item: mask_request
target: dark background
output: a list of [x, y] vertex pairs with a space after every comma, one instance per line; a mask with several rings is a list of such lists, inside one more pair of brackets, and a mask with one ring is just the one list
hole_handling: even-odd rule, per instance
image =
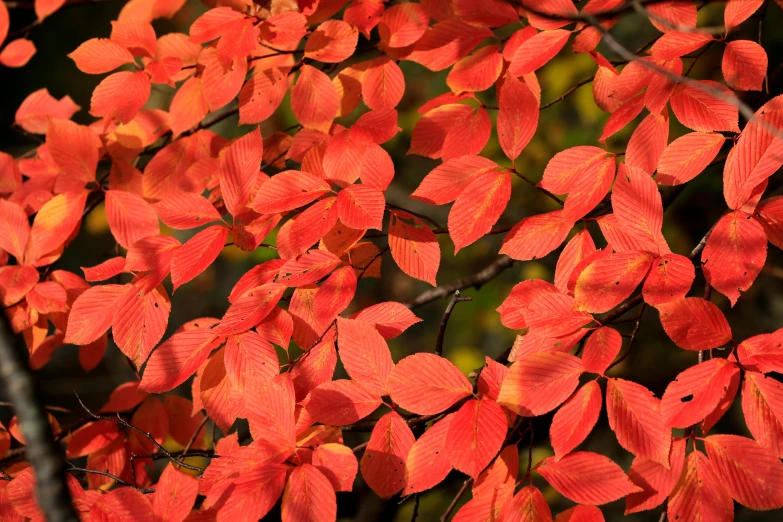
[[[29, 32], [38, 50], [26, 68], [0, 70], [3, 95], [0, 99], [0, 149], [17, 156], [36, 146], [38, 137], [25, 136], [12, 128], [16, 108], [29, 93], [46, 86], [57, 99], [68, 93], [83, 109], [73, 118], [82, 123], [93, 121], [88, 112], [91, 92], [103, 76], [83, 75], [65, 55], [91, 37], [107, 37], [123, 3], [117, 0], [63, 9]], [[510, 346], [516, 333], [501, 326], [496, 309], [518, 281], [539, 278], [551, 280], [559, 250], [540, 261], [518, 263], [478, 291], [465, 290], [475, 301], [457, 306], [447, 331], [444, 354], [466, 374], [483, 365], [484, 355], [494, 357]], [[415, 109], [446, 90], [446, 71], [434, 73], [408, 61], [403, 63], [407, 90], [399, 109], [402, 132], [384, 146], [393, 157], [397, 175], [387, 194], [388, 201], [429, 215], [445, 224], [449, 207], [429, 207], [406, 199], [427, 172], [439, 162], [407, 154], [411, 131], [419, 116]], [[595, 106], [589, 83], [562, 102], [542, 111], [537, 134], [517, 162], [517, 168], [535, 180], [539, 180], [547, 161], [554, 153], [575, 145], [595, 145], [607, 116]], [[134, 375], [112, 343], [97, 369], [85, 374], [79, 365], [75, 346], [58, 347], [53, 360], [37, 375], [49, 403], [76, 409], [74, 390], [92, 406], [102, 405], [115, 385], [132, 379]], [[228, 247], [210, 269], [173, 295], [168, 335], [190, 318], [222, 315], [228, 304], [226, 298], [232, 286], [247, 269], [270, 257], [267, 249], [250, 254]], [[674, 252], [688, 254], [726, 209], [722, 194], [722, 168], [713, 167], [692, 181], [665, 213], [664, 234]], [[678, 349], [663, 332], [655, 310], [647, 308], [632, 354], [610, 374], [642, 383], [660, 396], [676, 374], [696, 363], [696, 353]], [[713, 301], [725, 312], [737, 341], [783, 327], [783, 281], [771, 271], [764, 272], [733, 309], [725, 297], [713, 292]], [[101, 207], [88, 217], [78, 237], [55, 267], [81, 273], [79, 266], [92, 266], [116, 254]], [[382, 502], [357, 478], [354, 494], [338, 494], [340, 520], [409, 520], [413, 509], [411, 500], [399, 505], [399, 497]], [[363, 279], [349, 313], [381, 301], [410, 299], [430, 286], [403, 275], [388, 255], [383, 258], [383, 280]], [[763, 44], [769, 56], [770, 96], [780, 95], [783, 85], [781, 75], [781, 9], [773, 2], [730, 35], [729, 39], [758, 39], [759, 23], [763, 16]], [[453, 246], [446, 235], [439, 235], [443, 256], [437, 283], [446, 284], [480, 269], [495, 260], [503, 235], [486, 237], [453, 257]], [[538, 72], [544, 103], [560, 95], [572, 85], [595, 74], [595, 63], [586, 55], [575, 55], [568, 44], [557, 58]], [[424, 321], [389, 343], [396, 361], [413, 351], [433, 351], [438, 325], [447, 302], [439, 300], [415, 311]], [[511, 202], [498, 225], [512, 225], [523, 217], [554, 209], [553, 203], [515, 177]], [[420, 520], [438, 520], [465, 478], [454, 471], [445, 483], [421, 496]], [[596, 429], [579, 448], [608, 455], [627, 469], [633, 456], [621, 449], [607, 425], [604, 411]], [[629, 14], [611, 32], [630, 49], [637, 49], [659, 33], [641, 15]], [[191, 22], [206, 9], [199, 1], [190, 0], [174, 19], [153, 22], [158, 36], [173, 31], [186, 32]], [[721, 81], [720, 62], [724, 45], [717, 42], [699, 60], [691, 77]], [[553, 453], [547, 439], [551, 414], [536, 419], [533, 464]], [[749, 437], [738, 399], [713, 432], [738, 433]], [[294, 122], [287, 100], [278, 112], [261, 127], [265, 136]], [[714, 2], [700, 9], [699, 25], [722, 25], [723, 2]], [[536, 475], [535, 481], [557, 514], [571, 505]], [[780, 520], [780, 514], [754, 512], [736, 505], [736, 520]], [[167, 108], [173, 90], [155, 85], [149, 106]], [[504, 165], [509, 165], [493, 135], [482, 154]], [[34, 16], [31, 10], [11, 10], [12, 31], [28, 24]], [[212, 129], [229, 138], [244, 133], [232, 118]], [[623, 150], [634, 124], [607, 141], [609, 150]], [[608, 521], [622, 518], [624, 500], [602, 507]], [[770, 244], [767, 267], [783, 267], [783, 254]], [[659, 520], [660, 509], [627, 517], [631, 521]], [[750, 93], [742, 97], [755, 108], [765, 101], [764, 94]], [[688, 132], [672, 116], [670, 140]], [[765, 197], [780, 193], [780, 179], [774, 175]], [[704, 282], [699, 272], [691, 295], [702, 295]], [[353, 446], [365, 440], [362, 435], [346, 434], [346, 443]], [[57, 414], [63, 426], [79, 415]], [[481, 98], [492, 105], [495, 91], [486, 91]], [[7, 422], [12, 412], [2, 407], [0, 421]], [[600, 233], [591, 227], [594, 239], [601, 245]], [[521, 458], [522, 474], [527, 464], [524, 450]], [[168, 230], [184, 241], [189, 235]], [[618, 327], [629, 334], [632, 323]], [[187, 384], [177, 391], [189, 396]], [[611, 60], [612, 52], [599, 48]], [[502, 28], [510, 34], [515, 27]]]

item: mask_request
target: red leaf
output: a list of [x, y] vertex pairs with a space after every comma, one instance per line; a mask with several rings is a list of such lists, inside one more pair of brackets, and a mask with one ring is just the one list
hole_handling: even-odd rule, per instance
[[740, 24], [754, 14], [761, 6], [764, 3], [763, 0], [728, 0], [724, 12], [724, 21], [727, 31], [728, 31]]
[[571, 32], [566, 30], [558, 29], [557, 30], [543, 31], [530, 38], [517, 47], [510, 61], [509, 70], [513, 75], [518, 77], [535, 71], [547, 63], [558, 54], [570, 37]]
[[261, 185], [250, 207], [261, 213], [268, 214], [284, 212], [306, 205], [330, 190], [329, 184], [311, 174], [304, 172], [289, 170], [277, 174]]
[[219, 323], [213, 330], [214, 334], [221, 335], [238, 334], [253, 328], [271, 313], [281, 298], [285, 290], [285, 286], [275, 283], [270, 283], [253, 288], [241, 295], [235, 302], [231, 304]]
[[500, 76], [503, 66], [503, 59], [499, 51], [500, 47], [496, 45], [491, 45], [479, 49], [471, 55], [464, 57], [453, 66], [445, 82], [454, 93], [483, 91], [490, 88]]
[[516, 482], [519, 471], [519, 453], [518, 448], [514, 445], [509, 445], [504, 448], [490, 466], [485, 469], [474, 482], [472, 489], [473, 497], [479, 497], [493, 492], [497, 489], [506, 486], [513, 486]]
[[85, 182], [94, 181], [98, 161], [100, 157], [99, 151], [101, 143], [97, 135], [89, 128], [64, 119], [50, 119], [46, 131], [46, 144], [53, 160], [67, 176], [71, 176], [76, 180]]
[[619, 353], [622, 345], [622, 337], [614, 328], [608, 327], [601, 327], [592, 332], [585, 343], [582, 355], [582, 363], [585, 371], [603, 375], [609, 366]]
[[602, 313], [610, 310], [629, 297], [647, 275], [653, 260], [653, 256], [645, 252], [618, 252], [608, 256], [599, 258], [588, 265], [581, 273], [578, 278], [574, 289], [575, 309], [592, 313]]
[[666, 244], [661, 232], [663, 217], [663, 209], [661, 196], [656, 184], [649, 174], [637, 168], [629, 167], [621, 167], [616, 180], [612, 195], [612, 206], [617, 220], [623, 231], [643, 242], [649, 251], [653, 253], [666, 253], [661, 251], [660, 243]]
[[594, 164], [585, 172], [574, 180], [574, 184], [569, 193], [564, 206], [565, 219], [570, 222], [574, 222], [582, 218], [594, 209], [597, 205], [603, 201], [610, 189], [615, 177], [615, 158], [609, 158]]
[[20, 105], [15, 114], [15, 123], [30, 133], [45, 134], [48, 122], [48, 118], [68, 120], [80, 109], [68, 95], [58, 100], [50, 95], [47, 89], [44, 88], [30, 93]]
[[436, 277], [441, 257], [440, 248], [435, 235], [430, 228], [418, 218], [405, 212], [393, 210], [391, 214], [389, 229], [389, 245], [393, 259], [403, 272], [414, 278], [424, 281], [436, 286]]
[[525, 317], [529, 326], [535, 333], [549, 337], [561, 337], [569, 334], [588, 323], [592, 321], [592, 317], [585, 312], [574, 310], [575, 306], [573, 297], [557, 293], [541, 293], [525, 310]]
[[604, 522], [605, 520], [600, 509], [594, 506], [578, 505], [558, 514], [555, 520], [557, 522]]
[[124, 47], [117, 43], [108, 39], [98, 38], [94, 38], [84, 42], [75, 50], [68, 55], [75, 63], [78, 68], [83, 72], [90, 74], [101, 74], [109, 72], [125, 64], [134, 63], [133, 55]]
[[450, 463], [456, 469], [476, 479], [480, 472], [484, 470], [501, 449], [508, 427], [508, 423], [505, 412], [494, 400], [470, 400], [461, 407], [452, 419], [451, 424], [446, 440], [445, 450]]
[[139, 387], [150, 393], [159, 393], [173, 389], [193, 375], [207, 358], [215, 346], [214, 342], [218, 337], [208, 328], [197, 328], [176, 333], [156, 349], [151, 355], [147, 364]]
[[618, 499], [640, 490], [628, 478], [619, 466], [603, 455], [589, 452], [577, 452], [567, 455], [558, 461], [554, 457], [550, 457], [541, 462], [536, 469], [559, 493], [577, 503], [591, 505], [601, 505]]
[[626, 101], [610, 115], [604, 127], [602, 134], [598, 140], [604, 143], [610, 137], [622, 129], [641, 113], [644, 108], [644, 96], [638, 95]]
[[557, 289], [552, 284], [542, 280], [534, 279], [520, 282], [512, 288], [511, 293], [497, 309], [500, 314], [501, 323], [508, 328], [513, 329], [523, 329], [529, 327], [524, 315], [525, 310], [543, 293], [556, 293]]
[[114, 341], [124, 354], [138, 367], [146, 360], [152, 350], [164, 335], [168, 322], [171, 305], [168, 297], [161, 286], [146, 292], [138, 283], [134, 285], [128, 285], [125, 294], [116, 301], [112, 323], [112, 330]]
[[481, 152], [489, 140], [492, 130], [492, 123], [487, 112], [484, 108], [472, 109], [457, 120], [450, 123], [445, 134], [439, 156], [446, 160], [464, 155], [476, 155]]
[[783, 248], [783, 195], [762, 200], [756, 210], [756, 215], [761, 223], [770, 242], [779, 248]]
[[373, 325], [378, 331], [384, 339], [391, 339], [398, 336], [411, 326], [422, 321], [422, 320], [401, 303], [391, 301], [376, 304], [366, 308], [352, 316], [352, 319], [356, 319]]
[[369, 415], [381, 405], [382, 401], [378, 393], [369, 390], [355, 381], [344, 379], [324, 382], [310, 392], [306, 400], [305, 407], [313, 419], [324, 424], [334, 426], [342, 426], [352, 424]]
[[321, 279], [330, 273], [342, 263], [334, 254], [327, 251], [319, 250], [312, 250], [295, 258], [291, 258], [283, 264], [278, 271], [277, 282], [289, 287], [296, 287], [305, 286], [315, 282]]
[[722, 71], [728, 85], [735, 90], [750, 91], [761, 91], [767, 74], [768, 60], [766, 52], [758, 43], [748, 40], [736, 40], [728, 43], [724, 51], [722, 62]]
[[734, 520], [734, 508], [732, 500], [724, 488], [725, 484], [717, 474], [713, 464], [699, 451], [697, 450], [688, 455], [683, 474], [670, 495], [667, 513], [669, 519], [685, 522], [695, 522], [708, 520], [718, 522], [729, 522]]
[[[460, 20], [446, 20], [437, 23], [426, 30], [423, 36], [417, 39], [412, 52], [407, 56], [408, 60], [418, 63], [433, 71], [440, 71], [452, 65], [471, 51], [482, 41], [493, 34], [488, 28], [470, 24]], [[383, 28], [383, 21], [378, 28]]]
[[679, 346], [684, 349], [697, 351], [715, 348], [724, 344], [731, 339], [731, 329], [723, 314], [716, 305], [701, 298], [691, 297], [669, 302], [659, 307], [661, 322], [668, 336]]
[[437, 355], [429, 353], [416, 353], [400, 360], [386, 379], [386, 385], [393, 401], [406, 410], [421, 415], [431, 415], [442, 412], [461, 399], [472, 394], [472, 386], [465, 376], [448, 360]]
[[[455, 126], [455, 122], [465, 119], [474, 113], [473, 109], [467, 105], [448, 103], [429, 110], [415, 125], [412, 133], [409, 154], [415, 154], [436, 159], [441, 157], [445, 140], [450, 130]], [[443, 159], [447, 161], [454, 158], [468, 154], [475, 155], [480, 151], [470, 152], [462, 148], [462, 150], [456, 150], [452, 157]]]
[[338, 112], [340, 100], [339, 95], [334, 85], [328, 76], [319, 70], [309, 65], [304, 65], [301, 70], [299, 78], [291, 91], [291, 107], [298, 121], [306, 128], [327, 132]]
[[257, 129], [233, 141], [226, 149], [221, 162], [220, 177], [220, 184], [221, 194], [227, 209], [235, 217], [245, 210], [251, 200], [258, 178], [258, 172], [263, 154], [263, 140]]
[[702, 433], [707, 434], [712, 427], [719, 421], [732, 405], [740, 386], [740, 372], [734, 372], [728, 387], [723, 397], [716, 408], [708, 415], [701, 424]]
[[669, 468], [669, 454], [671, 443], [671, 431], [665, 423], [660, 410], [660, 402], [653, 393], [643, 386], [633, 382], [621, 379], [608, 379], [607, 384], [607, 411], [610, 427], [614, 431], [621, 446], [638, 457], [643, 457]]
[[684, 125], [692, 130], [704, 132], [721, 131], [739, 132], [738, 121], [738, 108], [731, 100], [735, 100], [733, 93], [727, 88], [714, 81], [703, 80], [698, 82], [719, 95], [685, 84], [678, 87], [673, 94], [670, 101], [672, 110], [679, 121]]
[[198, 494], [198, 481], [193, 477], [175, 468], [173, 464], [169, 464], [164, 470], [156, 486], [155, 494], [152, 499], [152, 509], [155, 516], [162, 522], [182, 522], [187, 517], [195, 502]]
[[510, 174], [506, 171], [492, 170], [485, 170], [474, 176], [457, 198], [449, 214], [448, 225], [450, 234], [455, 246], [455, 254], [463, 248], [475, 242], [489, 232], [505, 209], [511, 195], [511, 183]]
[[702, 265], [706, 281], [718, 291], [727, 296], [733, 307], [742, 292], [748, 290], [765, 264], [767, 252], [767, 244], [765, 230], [751, 215], [741, 211], [735, 211], [722, 217], [710, 233], [702, 253]]
[[523, 488], [505, 506], [499, 506], [504, 521], [523, 522], [552, 522], [551, 511], [543, 494], [535, 487], [530, 485]]
[[239, 477], [233, 480], [233, 484], [227, 482], [227, 487], [231, 488], [230, 493], [225, 496], [225, 500], [217, 509], [217, 516], [222, 520], [256, 520], [264, 517], [276, 504], [286, 484], [286, 477], [290, 467], [274, 463], [268, 463], [263, 465], [256, 465], [247, 470], [243, 470]]
[[358, 471], [358, 461], [353, 451], [349, 448], [342, 444], [334, 443], [327, 443], [319, 446], [312, 452], [312, 463], [330, 482], [336, 492], [345, 491], [352, 491], [355, 478]]
[[680, 439], [673, 442], [671, 450], [670, 466], [664, 467], [659, 463], [640, 457], [635, 458], [628, 472], [628, 478], [644, 491], [630, 494], [626, 498], [625, 515], [653, 509], [662, 504], [672, 491], [680, 478], [684, 468], [687, 439]]
[[586, 146], [576, 146], [557, 153], [547, 163], [540, 186], [556, 194], [564, 194], [570, 192], [578, 179], [588, 176], [607, 156], [607, 151], [598, 147]]
[[24, 253], [26, 249], [30, 234], [30, 227], [27, 216], [23, 208], [19, 205], [4, 199], [0, 201], [0, 235], [0, 247], [18, 259], [23, 259]]
[[709, 34], [698, 32], [689, 32], [673, 30], [663, 35], [651, 46], [650, 51], [654, 58], [662, 60], [668, 60], [680, 57], [697, 50], [701, 48], [709, 42], [715, 39]]
[[407, 458], [406, 465], [405, 486], [401, 495], [405, 496], [424, 491], [432, 488], [444, 480], [452, 468], [448, 455], [447, 436], [450, 430], [451, 424], [456, 414], [449, 414], [424, 432], [411, 448]]
[[650, 114], [639, 124], [630, 137], [627, 147], [625, 162], [627, 166], [637, 167], [648, 173], [654, 172], [664, 151], [667, 147], [669, 134], [669, 123], [668, 112], [661, 114]]
[[350, 57], [356, 49], [358, 38], [358, 31], [342, 20], [327, 20], [319, 25], [314, 32], [310, 34], [305, 46], [305, 57], [322, 62], [333, 63], [341, 62]]
[[262, 70], [256, 69], [255, 73], [245, 83], [239, 93], [239, 124], [254, 124], [263, 122], [275, 112], [282, 102], [288, 87], [287, 77], [278, 68], [274, 67], [269, 69]]
[[737, 367], [725, 359], [718, 358], [703, 362], [680, 373], [675, 380], [668, 385], [661, 401], [661, 413], [668, 426], [678, 428], [684, 428], [694, 425], [701, 421], [714, 410], [725, 396], [733, 378], [739, 371]]
[[382, 229], [382, 223], [385, 206], [385, 199], [382, 191], [364, 184], [354, 185], [340, 191], [337, 200], [337, 208], [340, 220], [347, 226], [356, 229], [366, 229], [370, 228], [380, 230]]
[[573, 224], [561, 209], [547, 213], [535, 215], [525, 218], [516, 224], [504, 239], [500, 253], [517, 260], [530, 260], [542, 258], [557, 248], [566, 238]]
[[749, 121], [727, 158], [724, 170], [724, 196], [730, 209], [740, 209], [753, 195], [755, 189], [783, 165], [783, 141], [779, 136], [779, 130], [783, 125], [783, 110], [780, 110], [780, 99], [774, 98], [758, 110], [753, 119]]
[[172, 281], [175, 290], [182, 285], [192, 280], [206, 270], [217, 258], [224, 246], [228, 235], [228, 229], [219, 225], [213, 225], [199, 232], [191, 238], [183, 245], [175, 251], [171, 261], [171, 273]]
[[685, 27], [696, 27], [698, 11], [695, 4], [688, 0], [671, 0], [653, 4], [647, 7], [650, 14], [649, 20], [655, 28], [664, 33], [673, 30], [678, 26]]
[[257, 380], [263, 381], [271, 379], [278, 374], [280, 369], [277, 355], [273, 346], [257, 332], [248, 331], [237, 335], [232, 335], [227, 338], [224, 353], [224, 362], [226, 373], [234, 386], [244, 394], [251, 387], [250, 383]]
[[497, 119], [497, 126], [498, 138], [502, 148], [507, 157], [513, 161], [518, 157], [534, 135], [538, 122], [539, 114], [538, 101], [531, 91], [524, 82], [518, 80], [514, 75], [509, 72], [504, 79], [499, 98], [499, 111]]
[[245, 397], [245, 404], [250, 430], [254, 440], [262, 440], [273, 447], [281, 460], [288, 457], [295, 448], [296, 436], [295, 411], [295, 391], [290, 373], [282, 373], [268, 380], [253, 380], [249, 381], [248, 393]]
[[750, 439], [734, 435], [713, 435], [703, 439], [710, 462], [721, 483], [736, 501], [745, 506], [757, 510], [779, 509], [783, 506], [783, 465], [774, 453]]
[[554, 409], [565, 401], [579, 385], [579, 377], [583, 371], [581, 360], [567, 353], [551, 352], [540, 352], [527, 355], [514, 362], [503, 382], [497, 401], [520, 415], [530, 417], [542, 415]]
[[312, 522], [336, 519], [337, 513], [336, 495], [329, 480], [314, 466], [310, 464], [303, 464], [294, 468], [288, 478], [288, 482], [283, 495], [281, 512], [282, 522]]
[[142, 238], [159, 234], [158, 217], [153, 207], [137, 194], [123, 191], [109, 190], [105, 195], [106, 217], [112, 234], [120, 245], [127, 249], [131, 247], [136, 241]]
[[642, 292], [645, 302], [653, 306], [658, 306], [674, 300], [683, 299], [690, 289], [695, 277], [695, 270], [692, 262], [684, 256], [676, 254], [666, 254], [653, 260], [652, 267], [644, 283]]
[[389, 349], [384, 339], [371, 324], [355, 319], [345, 319], [337, 317], [338, 340], [338, 352], [345, 368], [350, 377], [371, 391], [379, 395], [388, 395], [386, 381], [394, 367]]
[[211, 203], [205, 198], [199, 194], [186, 192], [176, 192], [157, 202], [153, 206], [160, 220], [168, 227], [180, 230], [185, 230], [198, 227], [221, 219], [220, 215]]
[[135, 118], [150, 97], [151, 85], [149, 76], [143, 71], [132, 72], [128, 71], [122, 71], [106, 77], [94, 90], [91, 99], [90, 113], [94, 116], [116, 120], [122, 123], [128, 123]]
[[111, 325], [114, 312], [114, 306], [127, 290], [129, 285], [103, 285], [90, 288], [81, 294], [72, 305], [68, 321], [64, 342], [69, 344], [86, 345], [98, 339]]
[[585, 440], [593, 429], [598, 419], [601, 410], [602, 402], [601, 389], [596, 381], [589, 381], [572, 396], [558, 409], [553, 418], [550, 428], [550, 440], [557, 459], [561, 458], [570, 452]]
[[360, 464], [361, 473], [365, 481], [376, 494], [382, 498], [388, 498], [401, 491], [405, 483], [406, 461], [415, 439], [408, 425], [400, 415], [393, 411], [380, 418], [374, 427]]
[[395, 48], [407, 47], [415, 43], [428, 30], [429, 16], [424, 7], [415, 3], [405, 3], [391, 6], [383, 13], [378, 28], [381, 39], [388, 47]]
[[781, 373], [783, 359], [780, 358], [782, 354], [780, 349], [783, 344], [783, 328], [771, 333], [758, 335], [747, 339], [738, 345], [737, 351], [737, 355], [741, 363], [749, 369], [766, 373], [774, 372]]
[[496, 163], [480, 156], [461, 156], [446, 161], [428, 173], [410, 197], [415, 200], [434, 205], [442, 205], [456, 200], [470, 182], [478, 175], [486, 171], [498, 168]]
[[783, 388], [777, 380], [756, 372], [749, 371], [745, 373], [742, 394], [742, 406], [746, 424], [750, 432], [758, 443], [780, 457], [783, 452], [783, 393]]
[[568, 282], [576, 268], [585, 257], [596, 251], [595, 245], [591, 236], [587, 229], [583, 229], [575, 234], [565, 246], [558, 259], [555, 271], [554, 284], [561, 293], [566, 293], [568, 290]]
[[402, 98], [405, 90], [405, 82], [403, 72], [397, 64], [385, 55], [370, 62], [369, 66], [363, 74], [361, 85], [362, 99], [369, 108], [374, 110], [389, 109], [396, 107]]
[[40, 275], [36, 269], [30, 266], [20, 265], [13, 265], [0, 268], [0, 299], [3, 307], [10, 307], [18, 303], [28, 295], [38, 283]]

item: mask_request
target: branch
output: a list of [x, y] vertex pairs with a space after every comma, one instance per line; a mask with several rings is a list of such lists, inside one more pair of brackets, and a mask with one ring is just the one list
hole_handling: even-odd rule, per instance
[[460, 290], [455, 290], [451, 300], [448, 305], [444, 313], [440, 326], [437, 338], [435, 352], [438, 356], [442, 356], [444, 338], [447, 325], [453, 310], [458, 302], [472, 301], [472, 297], [460, 297]]
[[65, 463], [60, 457], [58, 446], [55, 442], [46, 412], [34, 379], [22, 355], [26, 351], [18, 336], [13, 336], [8, 318], [4, 313], [0, 323], [0, 377], [20, 422], [20, 427], [26, 441], [26, 452], [35, 472], [37, 503], [49, 522], [77, 522], [78, 518], [75, 511], [67, 488]]
[[403, 304], [410, 309], [416, 308], [428, 303], [445, 297], [458, 290], [462, 290], [471, 287], [478, 289], [486, 283], [494, 278], [507, 268], [513, 265], [514, 261], [511, 257], [502, 256], [501, 257], [480, 271], [472, 275], [460, 279], [448, 285], [443, 286], [426, 291], [414, 298]]
[[473, 482], [473, 478], [468, 478], [463, 484], [461, 488], [450, 504], [447, 509], [441, 517], [439, 522], [445, 522], [451, 514], [455, 509], [457, 504], [468, 488]]
[[[77, 399], [83, 409], [96, 420], [107, 420], [133, 430], [137, 432], [149, 440], [157, 447], [160, 452], [177, 465], [194, 471], [198, 471], [203, 473], [206, 469], [188, 464], [176, 458], [159, 443], [155, 439], [150, 433], [144, 431], [130, 423], [118, 415], [114, 417], [107, 416], [96, 414], [89, 410], [76, 393]], [[133, 460], [134, 456], [130, 458]], [[134, 458], [141, 458], [137, 456]]]
[[143, 488], [135, 486], [115, 475], [106, 471], [103, 471], [85, 468], [79, 468], [73, 466], [67, 469], [68, 472], [75, 473], [79, 472], [99, 475], [107, 477], [115, 481], [117, 484], [134, 489], [142, 493], [155, 493], [155, 488]]

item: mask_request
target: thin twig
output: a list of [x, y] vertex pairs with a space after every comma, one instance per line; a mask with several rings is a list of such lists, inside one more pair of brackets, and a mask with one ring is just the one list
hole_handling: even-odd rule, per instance
[[439, 356], [442, 356], [445, 333], [449, 319], [457, 303], [461, 302], [472, 301], [472, 297], [460, 297], [460, 289], [454, 291], [452, 298], [447, 306], [441, 321], [436, 342], [435, 354]]
[[538, 110], [542, 110], [552, 106], [565, 99], [581, 87], [588, 84], [592, 82], [594, 78], [590, 77], [583, 80], [574, 85], [558, 97], [540, 106]]
[[[107, 420], [133, 430], [140, 434], [152, 442], [155, 447], [164, 455], [177, 465], [194, 471], [198, 471], [203, 473], [205, 469], [200, 467], [191, 465], [179, 460], [175, 457], [158, 442], [155, 439], [150, 433], [144, 431], [125, 420], [119, 414], [115, 417], [111, 417], [97, 414], [88, 409], [79, 396], [75, 394], [77, 399], [81, 406], [89, 415], [98, 420]], [[135, 458], [132, 455], [131, 459]]]
[[440, 519], [441, 522], [446, 522], [446, 521], [455, 509], [459, 501], [473, 482], [473, 478], [468, 478], [464, 483]]
[[66, 470], [71, 473], [75, 473], [79, 472], [99, 475], [107, 477], [115, 481], [117, 484], [134, 489], [142, 493], [155, 493], [155, 488], [142, 488], [134, 485], [107, 471], [103, 471], [85, 468], [80, 468], [73, 466]]
[[483, 269], [476, 273], [462, 278], [450, 284], [439, 287], [426, 291], [403, 304], [410, 309], [416, 308], [423, 305], [450, 295], [455, 291], [471, 287], [478, 289], [501, 273], [505, 269], [513, 265], [514, 261], [511, 257], [502, 256], [501, 257]]
[[611, 364], [610, 364], [605, 373], [609, 371], [609, 370], [623, 362], [628, 356], [630, 353], [638, 332], [640, 328], [642, 317], [646, 307], [646, 303], [643, 303], [636, 320], [636, 323], [629, 339], [629, 341], [625, 351], [620, 357]]

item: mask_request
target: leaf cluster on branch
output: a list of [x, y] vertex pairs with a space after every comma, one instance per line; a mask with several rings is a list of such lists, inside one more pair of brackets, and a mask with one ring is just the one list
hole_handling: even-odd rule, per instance
[[[117, 387], [98, 413], [84, 406], [80, 421], [61, 427], [53, 407], [48, 420], [68, 462], [66, 486], [81, 520], [256, 521], [277, 507], [284, 522], [336, 521], [339, 493], [352, 491], [358, 475], [379, 498], [411, 497], [417, 518], [420, 494], [436, 487], [454, 470], [467, 477], [442, 520], [553, 521], [553, 514], [541, 489], [545, 483], [574, 504], [555, 521], [603, 521], [600, 505], [624, 499], [626, 515], [657, 508], [676, 521], [733, 521], [735, 502], [755, 510], [783, 509], [783, 385], [770, 374], [783, 372], [783, 329], [737, 340], [722, 309], [710, 300], [713, 288], [736, 306], [767, 264], [768, 243], [783, 249], [783, 200], [770, 180], [783, 165], [783, 97], [770, 96], [767, 53], [761, 40], [734, 39], [737, 28], [762, 22], [768, 1], [726, 0], [722, 27], [698, 27], [698, 1], [425, 0], [284, 0], [220, 2], [195, 20], [187, 33], [157, 34], [151, 21], [177, 15], [183, 0], [129, 0], [103, 37], [85, 41], [67, 55], [84, 74], [105, 75], [93, 91], [86, 125], [71, 120], [81, 109], [70, 97], [54, 98], [45, 87], [30, 94], [15, 113], [15, 126], [44, 142], [19, 158], [0, 152], [0, 301], [15, 333], [23, 335], [32, 369], [44, 367], [62, 345], [77, 345], [84, 370], [95, 369], [112, 341], [134, 369], [137, 379]], [[468, 377], [442, 353], [448, 322], [463, 289], [480, 288], [515, 263], [545, 258], [558, 250], [554, 279], [520, 281], [496, 308], [503, 326], [518, 333], [512, 347]], [[538, 131], [540, 113], [590, 83], [595, 104], [610, 117], [591, 142], [562, 150], [549, 159], [540, 181], [516, 164]], [[229, 244], [248, 252], [269, 248], [276, 256], [249, 269], [228, 293], [224, 316], [192, 318], [164, 340], [173, 306], [169, 294], [204, 274]], [[383, 146], [400, 133], [397, 108], [414, 79], [405, 61], [446, 74], [449, 91], [420, 106], [408, 153], [438, 161], [402, 206], [387, 202], [389, 187], [405, 173]], [[665, 211], [690, 181], [715, 165], [723, 169], [724, 213], [690, 252], [674, 252], [663, 232]], [[617, 375], [636, 340], [645, 314], [655, 315], [673, 344], [693, 353], [694, 365], [674, 376], [660, 399], [643, 384]], [[0, 515], [8, 521], [43, 520], [47, 503], [35, 501], [37, 470], [26, 464], [23, 429], [16, 418], [0, 429]], [[22, 67], [36, 51], [28, 33], [57, 10], [87, 1], [0, 2], [0, 65]], [[89, 214], [102, 204], [118, 255], [76, 274], [57, 267]], [[436, 287], [402, 302], [378, 302], [357, 311], [354, 299], [365, 278], [379, 278], [390, 261], [407, 275]], [[422, 322], [413, 309], [449, 297], [433, 349], [394, 360], [388, 341]], [[489, 236], [503, 235], [497, 258], [481, 270], [456, 280], [440, 271], [442, 235], [453, 243], [454, 255]], [[567, 49], [593, 58], [595, 73], [560, 94], [543, 92], [536, 73]], [[594, 429], [604, 406], [615, 440], [634, 457], [629, 470], [602, 454], [578, 449]], [[623, 17], [642, 15], [661, 33], [635, 53], [608, 31]], [[513, 226], [499, 225], [521, 192], [537, 192], [555, 210], [515, 215]], [[739, 394], [749, 436], [711, 432]], [[710, 47], [722, 47], [721, 81], [693, 77], [694, 65]], [[534, 418], [549, 414], [552, 456], [533, 461]], [[9, 33], [9, 13], [33, 7], [38, 19], [22, 32]], [[270, 120], [290, 105], [296, 124], [268, 133]], [[212, 129], [235, 116], [244, 133], [231, 141]], [[632, 128], [625, 151], [609, 150], [605, 140]], [[418, 209], [451, 204], [445, 225]], [[500, 163], [480, 154], [494, 138], [505, 157]], [[165, 108], [150, 95], [165, 85], [175, 94]], [[369, 432], [366, 442], [350, 448], [343, 435]], [[671, 115], [688, 131], [670, 141]], [[250, 436], [239, 437], [237, 420], [246, 419]], [[602, 44], [620, 60], [607, 60], [598, 47]], [[339, 360], [347, 378], [334, 378]], [[693, 288], [700, 270], [706, 287]]]

